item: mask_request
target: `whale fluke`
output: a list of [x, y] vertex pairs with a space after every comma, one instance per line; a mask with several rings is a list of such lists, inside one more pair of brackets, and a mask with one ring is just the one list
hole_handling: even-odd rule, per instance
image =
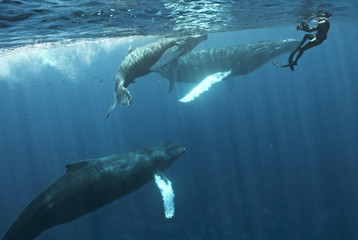
[[132, 98], [130, 93], [127, 88], [126, 88], [123, 86], [118, 86], [117, 91], [117, 93], [115, 94], [113, 102], [108, 111], [106, 116], [106, 120], [110, 115], [113, 110], [114, 110], [118, 103], [122, 104], [123, 105], [130, 105], [132, 101]]

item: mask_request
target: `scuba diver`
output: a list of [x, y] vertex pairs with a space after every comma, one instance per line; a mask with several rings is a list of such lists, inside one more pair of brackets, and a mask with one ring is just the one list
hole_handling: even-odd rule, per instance
[[[324, 12], [323, 13], [317, 14], [317, 18], [318, 24], [316, 27], [310, 28], [307, 23], [306, 21], [302, 21], [296, 26], [297, 30], [302, 30], [306, 32], [312, 32], [316, 31], [316, 33], [314, 34], [305, 34], [303, 39], [297, 48], [293, 51], [289, 57], [289, 63], [288, 65], [293, 72], [294, 70], [294, 65], [297, 65], [298, 60], [299, 60], [302, 55], [306, 50], [319, 45], [325, 40], [326, 40], [328, 31], [330, 27], [330, 23], [329, 23], [328, 19], [331, 15], [330, 13]], [[299, 52], [298, 53], [295, 60], [293, 61], [294, 56], [297, 52]], [[307, 44], [303, 44], [308, 40], [310, 40]]]
[[[306, 32], [312, 32], [316, 31], [316, 34], [305, 34], [303, 39], [297, 48], [290, 54], [289, 59], [289, 64], [285, 65], [282, 65], [274, 61], [272, 61], [273, 64], [281, 68], [290, 67], [291, 70], [294, 71], [294, 67], [302, 55], [306, 50], [319, 45], [327, 38], [327, 34], [330, 27], [330, 23], [329, 23], [328, 19], [332, 14], [325, 12], [318, 12], [314, 18], [318, 21], [318, 25], [316, 27], [310, 28], [306, 21], [299, 22], [296, 28], [298, 30], [302, 30]], [[298, 52], [295, 60], [293, 61], [294, 56]], [[308, 40], [311, 40], [306, 44], [304, 43]]]

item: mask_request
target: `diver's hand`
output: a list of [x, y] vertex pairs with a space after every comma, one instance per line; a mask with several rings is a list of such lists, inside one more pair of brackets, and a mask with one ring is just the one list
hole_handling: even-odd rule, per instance
[[298, 23], [296, 27], [297, 30], [304, 30], [308, 28], [308, 26], [307, 22], [303, 21], [302, 21]]

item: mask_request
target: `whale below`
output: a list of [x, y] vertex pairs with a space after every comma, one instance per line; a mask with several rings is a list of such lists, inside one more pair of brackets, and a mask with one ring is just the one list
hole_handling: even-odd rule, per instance
[[287, 40], [267, 41], [263, 41], [233, 46], [195, 50], [177, 59], [158, 71], [159, 74], [173, 82], [200, 83], [197, 87], [197, 91], [190, 96], [186, 100], [192, 100], [203, 92], [209, 89], [210, 86], [215, 83], [235, 76], [248, 74], [278, 56], [287, 52], [291, 52], [299, 45], [300, 41], [292, 39], [285, 39]]
[[169, 64], [177, 58], [189, 52], [197, 46], [201, 42], [207, 39], [207, 35], [195, 35], [191, 36], [166, 38], [164, 38], [155, 42], [133, 49], [123, 61], [115, 77], [115, 94], [113, 102], [109, 109], [106, 117], [107, 119], [112, 111], [113, 111], [117, 104], [127, 105], [131, 105], [132, 98], [127, 88], [135, 79], [146, 75], [152, 72], [158, 72], [162, 68]]
[[117, 154], [100, 158], [86, 160], [72, 164], [66, 165], [67, 172], [57, 180], [33, 200], [21, 213], [5, 234], [2, 240], [27, 240], [34, 239], [44, 231], [54, 226], [72, 221], [133, 192], [156, 177], [157, 179], [157, 173], [161, 174], [179, 157], [186, 151], [185, 145], [177, 145], [165, 143], [152, 147], [122, 154]]

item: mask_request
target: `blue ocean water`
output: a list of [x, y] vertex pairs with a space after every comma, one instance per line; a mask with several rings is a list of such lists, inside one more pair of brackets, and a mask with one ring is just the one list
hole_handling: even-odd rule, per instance
[[[64, 165], [86, 159], [132, 150], [166, 141], [186, 144], [189, 150], [166, 171], [166, 175], [173, 182], [176, 210], [174, 219], [165, 219], [160, 194], [153, 182], [105, 207], [72, 222], [49, 229], [36, 239], [246, 239], [280, 239], [285, 240], [308, 239], [358, 239], [358, 176], [358, 77], [356, 40], [358, 36], [357, 20], [353, 13], [358, 4], [348, 1], [337, 2], [329, 1], [293, 1], [285, 5], [279, 2], [269, 5], [262, 2], [204, 1], [153, 2], [150, 6], [144, 1], [80, 2], [75, 6], [69, 6], [67, 1], [49, 1], [41, 4], [35, 1], [1, 1], [0, 27], [0, 157], [0, 236], [4, 233], [28, 203], [66, 171]], [[139, 79], [130, 88], [134, 103], [128, 107], [118, 107], [106, 121], [105, 117], [114, 94], [113, 79], [130, 46], [135, 47], [158, 39], [159, 34], [171, 35], [196, 31], [209, 33], [208, 39], [196, 48], [218, 47], [258, 41], [293, 38], [302, 39], [303, 33], [295, 30], [295, 22], [320, 8], [333, 13], [328, 39], [321, 45], [305, 52], [294, 72], [276, 67], [269, 63], [246, 75], [235, 77], [235, 87], [231, 89], [225, 84], [214, 85], [210, 91], [191, 103], [184, 104], [177, 101], [194, 86], [176, 83], [173, 93], [168, 94], [168, 81], [154, 73]], [[287, 62], [288, 53], [275, 60], [283, 63]], [[246, 13], [239, 22], [240, 12]], [[121, 27], [112, 32], [117, 23]]]

